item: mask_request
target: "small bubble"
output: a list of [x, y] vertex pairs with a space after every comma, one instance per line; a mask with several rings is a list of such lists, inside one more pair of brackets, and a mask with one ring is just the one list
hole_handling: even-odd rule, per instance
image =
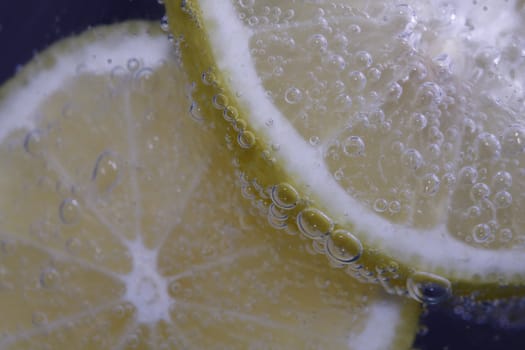
[[388, 206], [388, 212], [391, 214], [396, 214], [400, 212], [401, 210], [401, 203], [398, 201], [391, 201]]
[[502, 190], [496, 193], [493, 200], [494, 204], [498, 209], [502, 209], [510, 207], [512, 204], [512, 195], [508, 191]]
[[346, 62], [342, 56], [336, 54], [332, 54], [325, 60], [325, 64], [330, 71], [338, 73], [343, 71], [344, 70], [346, 66]]
[[314, 208], [308, 208], [301, 211], [297, 216], [297, 225], [301, 232], [307, 237], [313, 239], [318, 239], [323, 238], [331, 232], [334, 228], [334, 224], [330, 218], [325, 214], [319, 210]]
[[311, 146], [315, 146], [319, 145], [320, 141], [320, 140], [319, 136], [314, 135], [309, 138], [309, 143]]
[[422, 181], [423, 194], [426, 196], [433, 196], [439, 191], [440, 185], [440, 181], [438, 177], [435, 173], [430, 173], [423, 176]]
[[51, 267], [48, 267], [43, 269], [40, 274], [39, 281], [41, 287], [44, 288], [55, 288], [59, 285], [60, 281], [60, 276], [58, 272], [55, 268]]
[[360, 71], [351, 71], [348, 76], [350, 81], [350, 83], [348, 86], [351, 91], [355, 93], [355, 92], [359, 92], [365, 89], [367, 83], [367, 79], [365, 75]]
[[205, 71], [207, 72], [203, 72], [201, 76], [201, 79], [204, 84], [208, 86], [213, 85], [215, 82], [216, 78], [214, 73], [210, 71]]
[[335, 177], [336, 181], [338, 181], [342, 180], [344, 177], [344, 173], [343, 169], [340, 168], [334, 172], [334, 179]]
[[163, 15], [160, 21], [160, 25], [161, 29], [165, 32], [168, 32], [169, 30], [168, 16], [167, 15]]
[[458, 180], [460, 184], [474, 184], [477, 179], [478, 175], [477, 170], [474, 168], [470, 166], [466, 166], [462, 168], [461, 168], [458, 175]]
[[498, 156], [500, 154], [501, 148], [500, 142], [499, 142], [497, 137], [491, 133], [483, 132], [476, 138], [475, 143], [475, 148], [477, 152], [477, 158], [490, 158]]
[[226, 121], [230, 122], [230, 123], [235, 121], [238, 118], [239, 114], [236, 108], [235, 108], [231, 106], [227, 106], [223, 111], [223, 116]]
[[428, 304], [438, 304], [444, 301], [450, 297], [452, 293], [452, 287], [450, 281], [443, 277], [431, 273], [417, 272], [411, 275], [407, 280], [407, 289], [411, 297], [417, 301]]
[[312, 34], [308, 39], [307, 43], [310, 49], [314, 51], [322, 52], [326, 51], [328, 46], [328, 42], [325, 36], [321, 34]]
[[372, 66], [373, 60], [371, 54], [365, 51], [360, 51], [355, 54], [355, 63], [362, 69], [366, 69]]
[[254, 146], [256, 142], [256, 140], [255, 136], [252, 132], [248, 131], [243, 131], [238, 134], [237, 141], [240, 147], [244, 149], [248, 149]]
[[422, 131], [427, 125], [427, 119], [425, 115], [420, 113], [413, 113], [411, 117], [410, 124], [411, 128], [412, 128], [418, 131]]
[[351, 263], [359, 259], [363, 251], [363, 247], [360, 241], [351, 233], [345, 230], [339, 229], [333, 232], [328, 236], [326, 246], [328, 254], [333, 258], [339, 262], [346, 264]]
[[510, 155], [514, 155], [525, 152], [525, 129], [519, 125], [514, 125], [509, 127], [504, 131], [502, 139], [504, 153]]
[[487, 241], [490, 237], [492, 232], [490, 226], [486, 224], [482, 223], [475, 226], [472, 230], [472, 236], [473, 240], [477, 243], [483, 243]]
[[120, 179], [120, 171], [119, 166], [118, 157], [116, 153], [111, 151], [103, 151], [98, 157], [95, 163], [94, 169], [92, 173], [92, 180], [96, 185], [97, 188], [100, 193], [106, 193], [111, 191], [118, 183]]
[[223, 110], [227, 107], [228, 103], [228, 99], [226, 95], [219, 93], [215, 95], [214, 95], [212, 99], [212, 104], [215, 108], [219, 110]]
[[492, 186], [493, 186], [495, 190], [504, 189], [510, 188], [512, 184], [512, 176], [509, 172], [505, 171], [499, 171], [493, 176], [492, 181]]
[[76, 199], [72, 198], [65, 198], [61, 203], [59, 207], [59, 216], [61, 221], [66, 224], [72, 224], [77, 222], [79, 217], [79, 203]]
[[342, 144], [344, 154], [349, 157], [356, 157], [363, 156], [365, 151], [365, 144], [361, 137], [357, 136], [350, 136], [344, 140]]
[[203, 118], [201, 109], [195, 101], [193, 101], [190, 106], [190, 108], [189, 110], [191, 118], [198, 122], [201, 122], [205, 119]]
[[336, 106], [339, 111], [345, 111], [349, 109], [352, 105], [352, 99], [349, 95], [345, 94], [340, 94], [336, 97], [335, 102]]
[[403, 92], [403, 89], [399, 83], [395, 82], [393, 83], [392, 83], [388, 86], [387, 91], [386, 99], [391, 102], [395, 102], [399, 100]]
[[419, 152], [419, 151], [416, 150], [412, 148], [408, 149], [403, 152], [401, 161], [404, 166], [410, 169], [415, 170], [419, 169], [423, 164], [423, 158]]
[[37, 129], [32, 131], [28, 132], [24, 140], [24, 149], [32, 155], [37, 155], [42, 154], [45, 148], [44, 144], [44, 140], [43, 140], [45, 136], [42, 130]]
[[127, 62], [127, 68], [130, 72], [134, 72], [138, 70], [140, 66], [140, 63], [138, 59], [134, 58], [130, 58]]
[[438, 84], [431, 82], [425, 82], [418, 88], [417, 95], [416, 99], [419, 104], [425, 106], [438, 105], [442, 102], [444, 94], [442, 88]]
[[285, 183], [281, 183], [281, 184], [273, 186], [270, 196], [272, 201], [278, 208], [287, 209], [293, 209], [297, 204], [299, 199], [299, 195], [295, 188], [289, 184]]
[[507, 228], [503, 228], [499, 230], [498, 229], [497, 235], [500, 241], [503, 242], [509, 242], [511, 241], [513, 237], [513, 233], [511, 229]]
[[239, 0], [239, 3], [242, 8], [252, 8], [254, 6], [255, 0]]
[[290, 87], [285, 91], [285, 95], [284, 98], [287, 103], [292, 104], [296, 104], [301, 101], [302, 97], [302, 93], [301, 90], [295, 87]]
[[375, 200], [373, 206], [374, 211], [381, 213], [385, 212], [388, 208], [388, 201], [382, 198]]
[[472, 201], [477, 202], [487, 198], [490, 196], [490, 187], [485, 184], [480, 182], [473, 185], [470, 191], [470, 197]]

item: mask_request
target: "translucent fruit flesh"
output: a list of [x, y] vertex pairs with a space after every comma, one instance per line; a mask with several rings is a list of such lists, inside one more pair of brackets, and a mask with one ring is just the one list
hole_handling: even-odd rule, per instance
[[95, 28], [77, 38], [65, 40], [43, 53], [0, 91], [0, 122], [3, 126], [0, 144], [0, 161], [3, 171], [0, 181], [0, 349], [237, 349], [294, 348], [405, 349], [411, 345], [417, 321], [416, 304], [384, 296], [378, 288], [353, 282], [326, 265], [324, 259], [310, 256], [292, 237], [276, 233], [245, 202], [236, 188], [229, 154], [211, 130], [192, 118], [186, 92], [191, 89], [177, 63], [171, 45], [155, 25], [133, 22], [106, 28]]

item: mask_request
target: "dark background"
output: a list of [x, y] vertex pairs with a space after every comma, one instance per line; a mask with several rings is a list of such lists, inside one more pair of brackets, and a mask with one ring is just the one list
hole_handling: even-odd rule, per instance
[[[14, 75], [19, 67], [28, 62], [34, 55], [59, 38], [81, 32], [90, 26], [113, 23], [132, 18], [145, 18], [159, 20], [164, 13], [163, 7], [154, 0], [29, 0], [24, 1], [0, 0], [0, 84]], [[415, 347], [421, 350], [525, 350], [525, 329], [502, 329], [488, 325], [478, 325], [464, 321], [454, 316], [448, 307], [430, 308], [422, 320], [422, 331], [416, 341]]]

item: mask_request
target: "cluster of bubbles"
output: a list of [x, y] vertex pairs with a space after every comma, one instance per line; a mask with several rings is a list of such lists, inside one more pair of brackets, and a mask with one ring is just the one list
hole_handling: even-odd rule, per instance
[[[523, 183], [522, 175], [525, 168], [525, 124], [519, 121], [525, 97], [518, 80], [525, 75], [525, 54], [520, 45], [524, 38], [519, 35], [494, 48], [471, 42], [464, 45], [469, 51], [449, 52], [446, 47], [436, 47], [443, 42], [467, 40], [468, 33], [450, 37], [459, 10], [446, 6], [440, 11], [426, 15], [407, 5], [365, 6], [364, 10], [335, 2], [308, 4], [299, 16], [285, 6], [260, 8], [255, 1], [237, 1], [239, 17], [255, 30], [251, 43], [251, 53], [269, 97], [294, 125], [311, 147], [320, 148], [324, 154], [326, 164], [342, 188], [376, 213], [393, 221], [427, 229], [446, 220], [452, 234], [467, 243], [495, 249], [523, 244], [523, 232], [516, 232], [521, 223], [516, 214], [522, 206], [521, 199], [515, 198]], [[286, 26], [291, 18], [296, 22], [308, 22], [307, 26]], [[458, 66], [463, 59], [472, 60], [463, 66]]]

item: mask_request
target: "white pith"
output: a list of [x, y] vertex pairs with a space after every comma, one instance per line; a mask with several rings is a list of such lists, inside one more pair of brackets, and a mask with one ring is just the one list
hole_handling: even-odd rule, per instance
[[[367, 245], [379, 248], [387, 254], [403, 263], [424, 271], [445, 274], [448, 278], [469, 279], [476, 275], [485, 276], [491, 274], [500, 278], [511, 279], [524, 274], [525, 255], [521, 249], [512, 249], [493, 251], [475, 248], [452, 237], [447, 231], [445, 224], [427, 230], [413, 229], [404, 225], [394, 224], [370, 211], [341, 188], [325, 165], [321, 152], [309, 146], [308, 141], [302, 138], [286, 118], [271, 102], [267, 96], [250, 54], [249, 42], [253, 32], [241, 22], [231, 1], [221, 2], [210, 0], [200, 0], [200, 5], [217, 66], [227, 79], [232, 91], [240, 93], [237, 100], [242, 108], [248, 112], [244, 116], [249, 122], [249, 126], [269, 144], [278, 143], [280, 148], [276, 155], [279, 163], [299, 186], [309, 188], [321, 207], [326, 209], [328, 214], [342, 224], [352, 225], [357, 236]], [[274, 123], [272, 128], [268, 128], [265, 123], [270, 115]], [[511, 29], [515, 24], [515, 19], [506, 22]], [[486, 40], [495, 40], [493, 32]]]

